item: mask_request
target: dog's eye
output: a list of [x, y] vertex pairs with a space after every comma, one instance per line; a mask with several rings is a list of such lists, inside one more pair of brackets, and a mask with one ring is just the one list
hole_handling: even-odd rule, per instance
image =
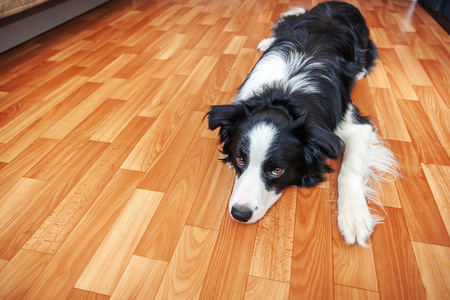
[[279, 176], [283, 175], [284, 171], [286, 171], [282, 168], [279, 167], [275, 168], [275, 169], [271, 171], [271, 176], [274, 177], [281, 177]]
[[236, 161], [238, 165], [243, 167], [245, 164], [245, 162], [243, 158], [239, 156], [236, 156]]

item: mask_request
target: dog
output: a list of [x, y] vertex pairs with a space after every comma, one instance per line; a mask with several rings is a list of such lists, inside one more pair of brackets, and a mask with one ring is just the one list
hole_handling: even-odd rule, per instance
[[364, 247], [376, 224], [381, 222], [382, 218], [370, 210], [366, 198], [376, 201], [376, 188], [386, 173], [396, 175], [398, 167], [394, 155], [379, 138], [377, 130], [368, 117], [362, 116], [357, 107], [352, 103], [351, 94], [355, 81], [369, 74], [378, 56], [376, 45], [369, 39], [369, 31], [364, 18], [355, 6], [345, 3], [332, 1], [319, 4], [311, 10], [296, 7], [283, 14], [275, 23], [272, 37], [262, 40], [257, 47], [263, 54], [239, 89], [232, 104], [211, 106], [207, 114], [209, 129], [219, 128], [219, 142], [223, 144], [224, 162], [235, 169], [236, 178], [229, 204], [229, 213], [234, 220], [246, 223], [253, 223], [261, 219], [272, 205], [278, 200], [286, 187], [293, 186], [312, 188], [324, 180], [324, 175], [333, 171], [327, 163], [327, 158], [337, 160], [343, 155], [338, 181], [337, 218], [340, 231], [347, 244], [358, 244]]

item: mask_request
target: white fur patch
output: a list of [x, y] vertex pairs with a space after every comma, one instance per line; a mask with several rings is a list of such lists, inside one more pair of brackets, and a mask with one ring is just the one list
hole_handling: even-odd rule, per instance
[[292, 89], [302, 91], [306, 93], [315, 93], [319, 92], [319, 89], [316, 83], [316, 80], [308, 73], [310, 72], [303, 72], [293, 77], [288, 81], [287, 86]]
[[[288, 90], [300, 90], [306, 93], [315, 93], [320, 91], [315, 77], [310, 75], [312, 70], [325, 67], [321, 61], [312, 61], [312, 57], [296, 52], [291, 52], [288, 56], [275, 50], [260, 59], [241, 88], [237, 97], [236, 101], [245, 100], [257, 93], [266, 85], [274, 84], [278, 84]], [[292, 76], [300, 70], [302, 71], [294, 76]]]
[[241, 88], [238, 95], [238, 100], [245, 100], [249, 98], [256, 92], [260, 90], [264, 85], [276, 82], [282, 81], [286, 77], [287, 73], [287, 66], [286, 62], [279, 54], [275, 52], [271, 52], [258, 61], [258, 62], [244, 84]]
[[370, 211], [366, 201], [366, 198], [376, 203], [382, 207], [381, 203], [376, 199], [377, 195], [375, 186], [380, 187], [380, 183], [383, 179], [383, 175], [387, 173], [396, 176], [398, 168], [398, 165], [393, 154], [379, 139], [377, 135], [370, 124], [357, 124], [353, 119], [353, 107], [351, 106], [347, 112], [344, 119], [335, 132], [345, 143], [345, 148], [343, 161], [338, 179], [338, 188], [339, 194], [337, 202], [338, 206], [338, 225], [342, 235], [344, 236], [346, 243], [351, 244], [357, 243], [363, 247], [367, 247], [366, 241], [373, 231], [376, 224], [381, 223], [383, 218]]
[[278, 199], [281, 195], [271, 191], [267, 191], [262, 176], [262, 166], [267, 156], [269, 150], [275, 138], [277, 131], [275, 127], [268, 124], [262, 123], [257, 125], [248, 133], [249, 145], [249, 153], [247, 167], [240, 177], [236, 177], [234, 188], [230, 199], [229, 208], [230, 214], [233, 206], [243, 206], [247, 207], [253, 211], [252, 218], [246, 223], [254, 223], [263, 217], [267, 211]]

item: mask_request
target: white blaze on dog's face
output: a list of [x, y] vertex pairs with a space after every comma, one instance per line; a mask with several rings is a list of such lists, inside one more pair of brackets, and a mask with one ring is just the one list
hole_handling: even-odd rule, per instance
[[263, 176], [264, 172], [263, 165], [266, 159], [277, 134], [277, 129], [272, 125], [265, 123], [259, 123], [252, 128], [246, 135], [245, 139], [248, 143], [247, 148], [247, 157], [243, 158], [239, 156], [234, 157], [237, 171], [235, 183], [229, 204], [229, 211], [233, 219], [243, 222], [250, 223], [254, 223], [263, 217], [267, 211], [280, 197], [282, 193], [277, 193], [273, 190], [267, 190]]

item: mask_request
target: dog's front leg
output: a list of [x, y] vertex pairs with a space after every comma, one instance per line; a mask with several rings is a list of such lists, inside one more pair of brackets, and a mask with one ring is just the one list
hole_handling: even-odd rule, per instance
[[337, 202], [338, 210], [338, 225], [341, 233], [348, 244], [358, 244], [362, 246], [367, 247], [366, 241], [373, 231], [376, 224], [381, 222], [382, 218], [380, 216], [372, 214], [367, 204], [366, 197], [371, 197], [373, 200], [373, 188], [370, 186], [373, 180], [380, 182], [382, 174], [387, 173], [395, 174], [397, 164], [391, 151], [382, 145], [372, 125], [367, 123], [361, 124], [354, 119], [353, 113], [359, 113], [351, 106], [348, 110], [344, 119], [335, 132], [341, 139], [345, 145], [344, 155], [338, 180], [338, 190], [339, 194]]
[[348, 127], [352, 130], [339, 137], [345, 142], [344, 156], [338, 180], [338, 190], [339, 194], [337, 202], [338, 208], [338, 224], [341, 234], [344, 236], [346, 243], [351, 244], [357, 243], [362, 246], [367, 247], [366, 241], [372, 233], [377, 222], [371, 214], [366, 199], [366, 183], [364, 179], [368, 169], [368, 157], [370, 157], [372, 128], [369, 124], [359, 125], [353, 124]]
[[390, 174], [394, 179], [398, 174], [399, 167], [394, 155], [379, 138], [373, 125], [367, 122], [360, 123], [356, 116], [360, 113], [352, 106], [350, 106], [343, 120], [335, 132], [345, 144], [344, 156], [338, 180], [338, 190], [339, 194], [337, 202], [338, 210], [338, 224], [341, 234], [344, 236], [346, 243], [351, 244], [357, 243], [362, 246], [367, 247], [366, 241], [373, 231], [376, 224], [381, 223], [383, 218], [371, 212], [366, 201], [366, 198], [381, 206], [381, 204], [376, 198], [377, 195], [376, 188], [380, 186], [380, 181], [386, 181], [384, 174]]

